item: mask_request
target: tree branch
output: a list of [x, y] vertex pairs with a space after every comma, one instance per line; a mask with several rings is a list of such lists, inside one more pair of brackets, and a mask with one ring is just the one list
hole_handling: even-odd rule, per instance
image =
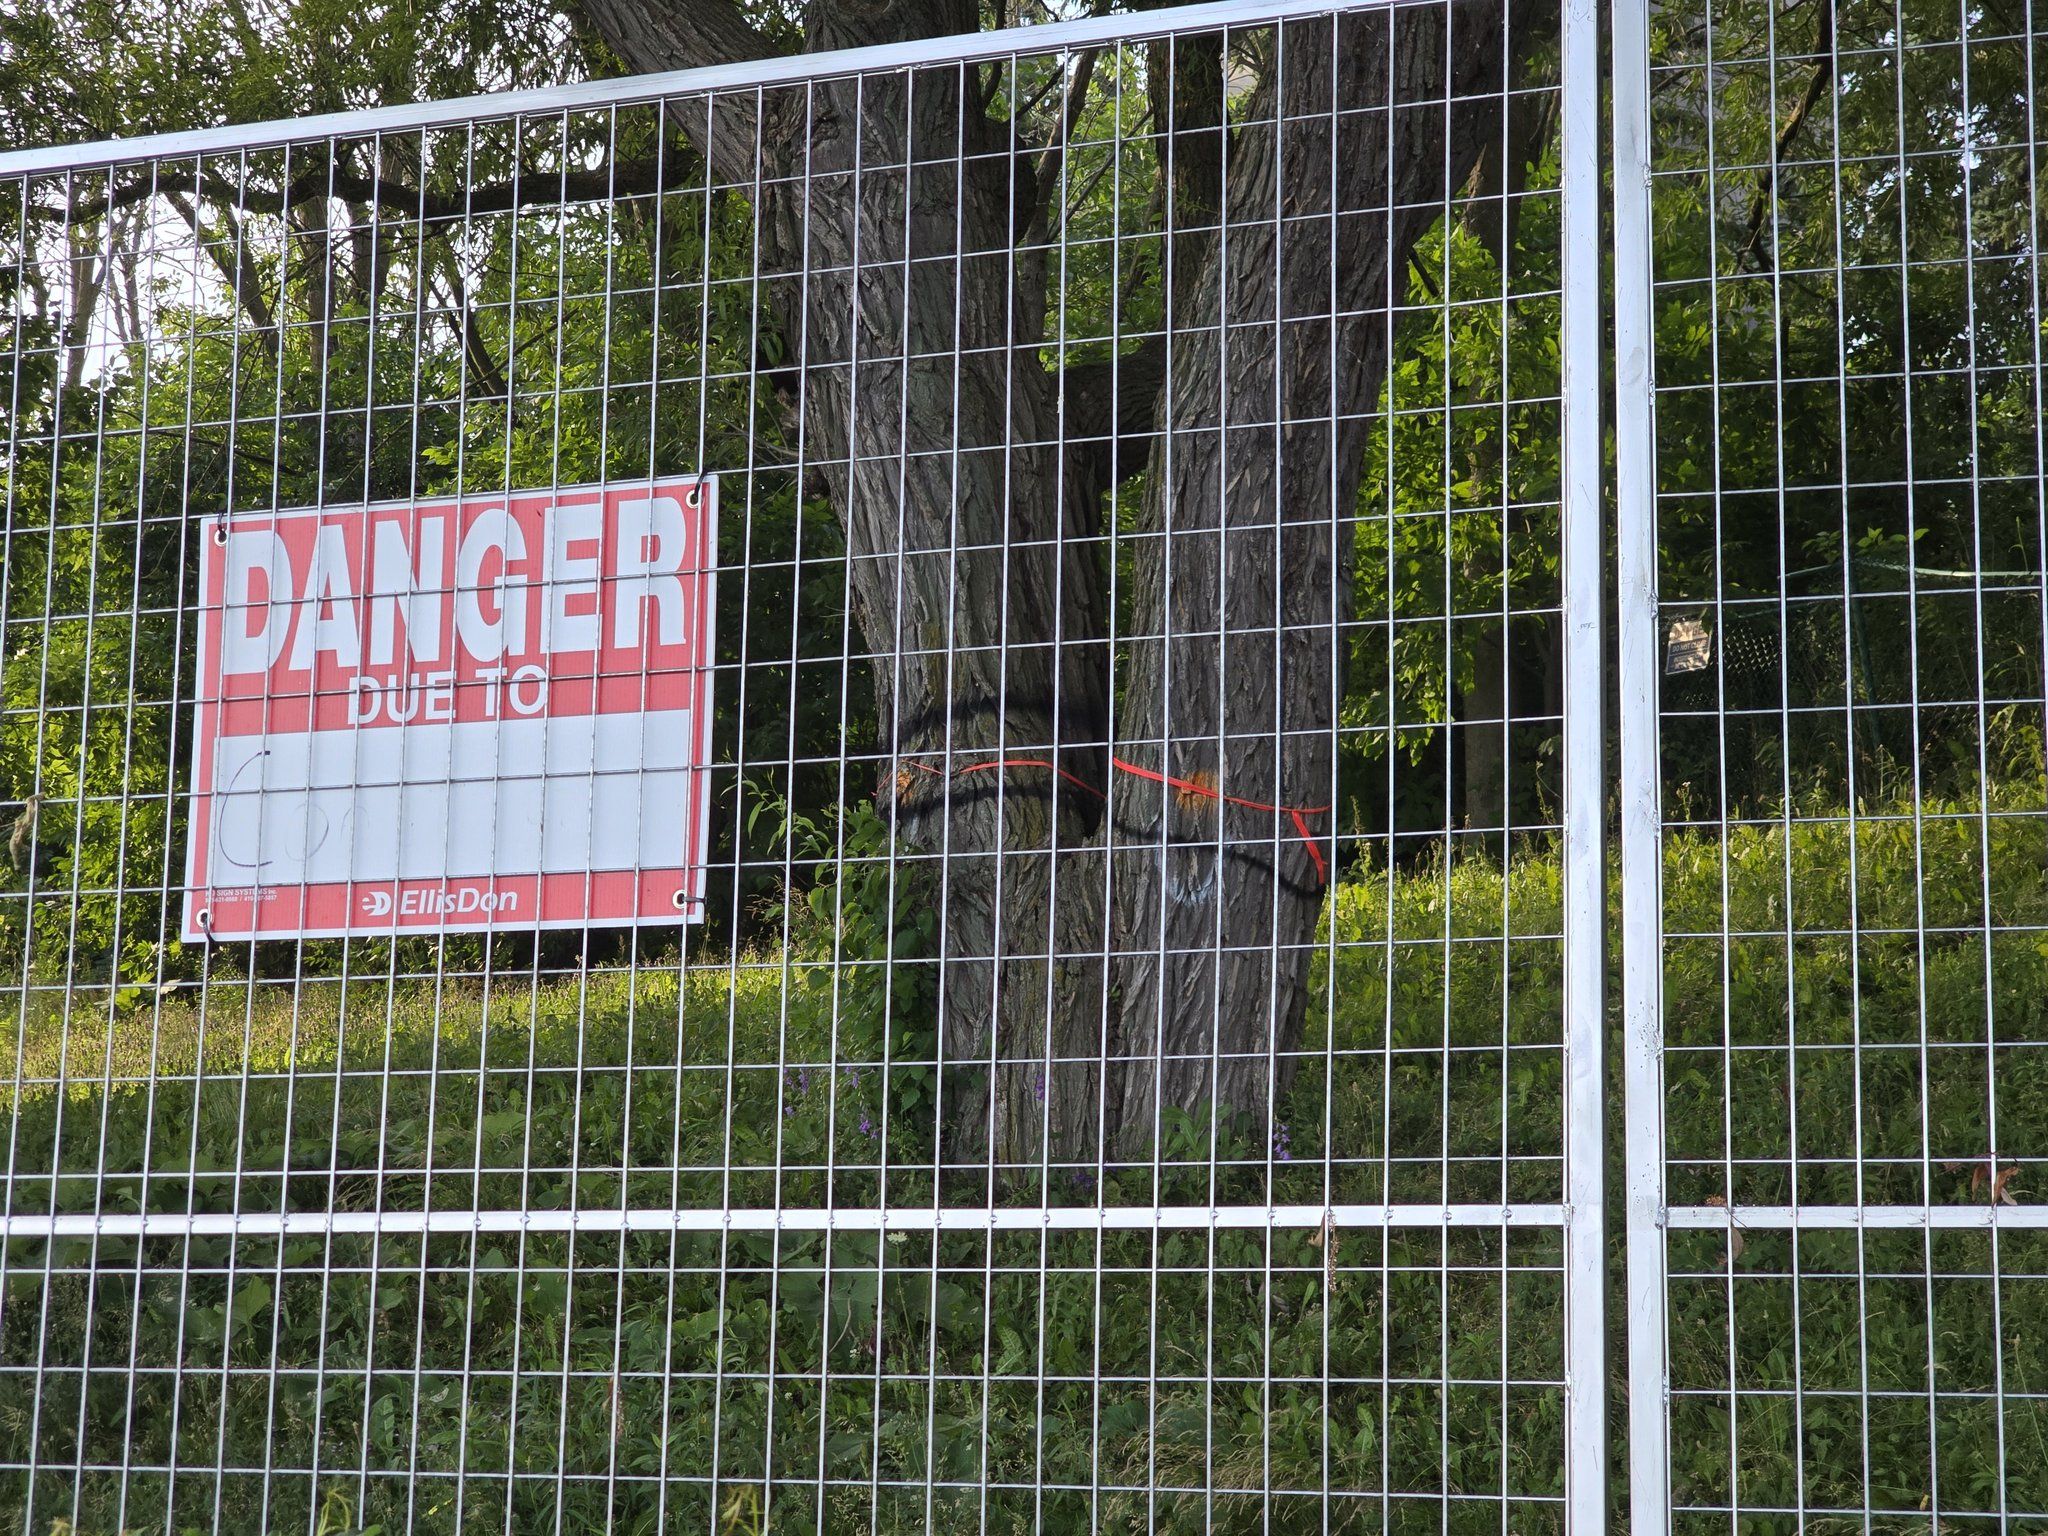
[[[1045, 237], [1049, 228], [1051, 207], [1060, 194], [1062, 167], [1067, 147], [1077, 131], [1100, 50], [1088, 49], [1080, 56], [1069, 84], [1062, 112], [1053, 137], [1040, 156], [1034, 169], [1035, 197], [1019, 243], [1025, 246], [1036, 245]], [[1098, 0], [1093, 12], [1100, 15], [1105, 8]]]
[[1518, 55], [1509, 61], [1498, 132], [1488, 131], [1478, 162], [1463, 191], [1467, 201], [1460, 218], [1464, 228], [1489, 252], [1499, 272], [1507, 272], [1512, 262], [1531, 160], [1538, 158], [1556, 130], [1560, 100], [1555, 58]]
[[260, 274], [231, 210], [227, 213], [234, 252], [224, 249], [224, 242], [209, 237], [194, 201], [183, 191], [171, 191], [165, 196], [191, 229], [251, 322], [259, 341], [274, 361], [278, 355], [279, 344], [275, 316], [263, 294]]
[[1162, 333], [1148, 338], [1136, 348], [1112, 360], [1069, 365], [1059, 377], [1065, 420], [1071, 425], [1065, 435], [1070, 463], [1069, 493], [1093, 500], [1144, 468], [1158, 424], [1158, 407], [1163, 395], [1167, 355], [1166, 336]]
[[1759, 271], [1769, 271], [1776, 261], [1775, 247], [1767, 260], [1761, 249], [1765, 220], [1777, 197], [1781, 161], [1806, 120], [1832, 85], [1835, 74], [1834, 30], [1835, 24], [1834, 0], [1820, 0], [1813, 52], [1820, 58], [1801, 98], [1776, 135], [1769, 165], [1764, 169], [1750, 215], [1745, 241], [1737, 251], [1737, 267], [1746, 259], [1754, 260]]
[[729, 0], [581, 0], [580, 8], [589, 24], [628, 68], [642, 73], [732, 63], [776, 55], [780, 50], [748, 21], [741, 9]]
[[480, 386], [484, 397], [509, 397], [509, 384], [490, 353], [487, 339], [483, 334], [477, 309], [469, 294], [454, 253], [443, 247], [443, 279], [448, 284], [451, 308], [458, 313], [462, 345], [469, 374]]
[[64, 389], [75, 390], [82, 381], [92, 325], [111, 259], [104, 263], [95, 251], [79, 252], [74, 225], [70, 249], [71, 287], [71, 313], [63, 335], [66, 359]]
[[1148, 91], [1160, 162], [1155, 195], [1158, 213], [1173, 234], [1163, 275], [1176, 322], [1183, 321], [1210, 251], [1222, 206], [1224, 143], [1227, 132], [1225, 65], [1222, 38], [1210, 34], [1162, 40], [1148, 46]]
[[[750, 23], [732, 0], [580, 0], [580, 10], [593, 30], [632, 72], [656, 72], [701, 67], [775, 56], [784, 51]], [[754, 123], [754, 96], [732, 91], [703, 100], [699, 109], [708, 118], [715, 110], [715, 120], [684, 129], [708, 156], [720, 180], [746, 183], [754, 174], [755, 145], [769, 125]]]
[[524, 207], [601, 200], [617, 195], [642, 195], [683, 185], [691, 169], [686, 157], [670, 154], [571, 170], [524, 169], [510, 179], [476, 186], [463, 196], [424, 190], [395, 177], [364, 174], [316, 163], [284, 184], [235, 183], [216, 173], [202, 176], [165, 167], [112, 190], [106, 198], [81, 206], [68, 217], [80, 223], [158, 195], [199, 197], [240, 212], [293, 207], [332, 197], [355, 204], [376, 205], [401, 215], [444, 220], [515, 210]]

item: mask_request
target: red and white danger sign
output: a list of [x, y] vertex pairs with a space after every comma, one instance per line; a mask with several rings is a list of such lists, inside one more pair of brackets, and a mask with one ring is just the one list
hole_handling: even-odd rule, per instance
[[183, 931], [187, 940], [631, 924], [701, 920], [708, 818], [717, 484], [704, 478], [242, 515], [208, 526], [201, 557], [200, 681]]

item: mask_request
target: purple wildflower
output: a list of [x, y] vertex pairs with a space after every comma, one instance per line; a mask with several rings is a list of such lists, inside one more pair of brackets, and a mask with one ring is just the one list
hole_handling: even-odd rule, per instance
[[1040, 1067], [1036, 1072], [1033, 1087], [1033, 1093], [1035, 1101], [1040, 1104], [1044, 1104], [1046, 1097], [1046, 1076], [1044, 1068]]
[[783, 1084], [785, 1097], [784, 1116], [792, 1119], [796, 1113], [796, 1101], [808, 1098], [809, 1074], [807, 1067], [792, 1067], [785, 1066], [783, 1070]]
[[860, 1134], [874, 1140], [878, 1134], [868, 1113], [864, 1111], [861, 1117], [858, 1128]]
[[1275, 1161], [1288, 1161], [1292, 1160], [1290, 1128], [1284, 1122], [1276, 1123], [1272, 1138], [1272, 1156]]

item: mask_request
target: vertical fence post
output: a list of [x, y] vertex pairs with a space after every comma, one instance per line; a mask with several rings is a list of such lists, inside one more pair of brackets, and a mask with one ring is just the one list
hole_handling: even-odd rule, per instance
[[1607, 1497], [1604, 1114], [1604, 657], [1601, 462], [1602, 297], [1599, 32], [1596, 0], [1565, 0], [1562, 22], [1563, 419], [1561, 524], [1564, 591], [1564, 680], [1565, 1204], [1566, 1530], [1580, 1536], [1603, 1530]]
[[1657, 686], [1657, 563], [1654, 473], [1647, 0], [1615, 0], [1611, 17], [1617, 593], [1619, 652], [1622, 1003], [1623, 1017], [1630, 1530], [1638, 1536], [1659, 1536], [1670, 1529], [1661, 992], [1660, 785]]

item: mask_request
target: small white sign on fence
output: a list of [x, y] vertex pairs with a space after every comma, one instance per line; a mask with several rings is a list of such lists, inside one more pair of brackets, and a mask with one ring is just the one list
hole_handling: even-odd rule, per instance
[[202, 547], [199, 677], [183, 930], [187, 940], [635, 924], [701, 920], [708, 813], [715, 570], [716, 480], [680, 479], [236, 515], [209, 523]]

